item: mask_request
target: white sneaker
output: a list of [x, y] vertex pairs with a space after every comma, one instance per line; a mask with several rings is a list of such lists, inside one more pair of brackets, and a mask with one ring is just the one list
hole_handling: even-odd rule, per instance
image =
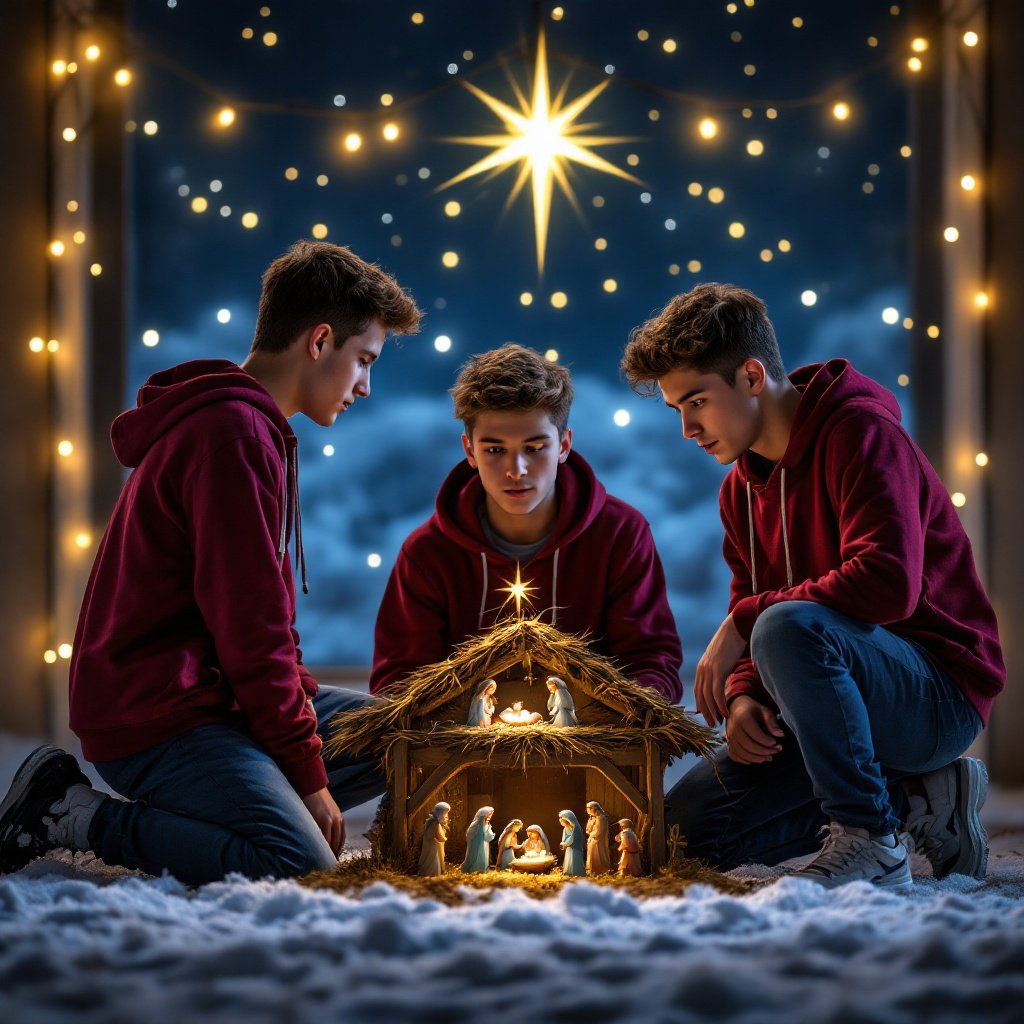
[[913, 886], [907, 851], [892, 835], [873, 839], [866, 829], [845, 826], [833, 820], [824, 830], [825, 839], [821, 852], [807, 865], [794, 873], [794, 877], [805, 878], [831, 889], [855, 881], [867, 881], [879, 887], [903, 891]]
[[52, 805], [43, 820], [47, 833], [47, 838], [54, 848], [64, 848], [74, 851], [89, 850], [88, 830], [95, 812], [105, 798], [103, 794], [84, 784], [75, 784], [70, 786], [62, 798]]
[[961, 757], [950, 764], [927, 774], [902, 780], [901, 784], [907, 793], [910, 807], [905, 827], [914, 842], [916, 850], [924, 854], [932, 864], [934, 878], [941, 879], [952, 873], [964, 874], [977, 879], [985, 879], [989, 849], [987, 835], [979, 814], [987, 796], [988, 778], [984, 763], [976, 758]]

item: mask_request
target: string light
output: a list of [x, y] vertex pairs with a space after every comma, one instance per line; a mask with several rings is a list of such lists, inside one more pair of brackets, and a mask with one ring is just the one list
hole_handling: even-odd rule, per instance
[[65, 142], [73, 142], [77, 137], [77, 131], [72, 127], [65, 127], [62, 132], [62, 137]]
[[60, 344], [57, 339], [49, 339], [46, 345], [47, 351], [52, 354], [57, 352], [59, 350]]
[[392, 105], [394, 101], [393, 95], [389, 93], [385, 93], [380, 96], [380, 104], [386, 107]]
[[940, 328], [936, 325], [929, 325], [926, 330], [927, 336], [931, 339], [936, 339], [940, 337]]
[[321, 240], [327, 237], [328, 233], [328, 226], [322, 223], [318, 223], [313, 225], [311, 232], [314, 238]]
[[607, 240], [602, 237], [596, 239], [594, 245], [596, 250], [601, 251], [605, 251], [608, 246]]
[[149, 120], [143, 123], [143, 131], [145, 135], [150, 136], [156, 135], [159, 129], [158, 123], [154, 120]]
[[113, 79], [116, 85], [120, 87], [126, 87], [132, 82], [132, 73], [126, 68], [119, 68], [114, 74]]
[[910, 377], [906, 374], [900, 374], [897, 378], [897, 382], [898, 386], [903, 387], [907, 387], [910, 382]]
[[348, 152], [356, 152], [362, 147], [362, 136], [357, 132], [351, 132], [346, 134], [343, 141], [344, 147]]
[[737, 221], [729, 224], [728, 231], [730, 237], [737, 239], [742, 238], [745, 234], [745, 227], [742, 223]]
[[91, 44], [85, 49], [85, 56], [88, 61], [95, 62], [99, 57], [101, 53], [99, 45]]
[[217, 124], [221, 127], [229, 127], [236, 121], [236, 112], [233, 108], [226, 106], [219, 111], [216, 117]]
[[678, 276], [681, 269], [679, 264], [674, 263], [669, 265], [668, 269], [668, 273], [672, 276]]
[[399, 138], [400, 130], [398, 125], [392, 122], [385, 124], [382, 130], [383, 138], [387, 141], [393, 141]]
[[78, 230], [73, 233], [72, 239], [74, 243], [79, 245], [83, 244], [86, 240], [86, 234], [83, 230]]
[[621, 428], [628, 426], [631, 420], [631, 416], [627, 409], [617, 409], [613, 415], [613, 421], [615, 425]]
[[760, 259], [764, 262], [771, 262], [774, 256], [772, 250], [767, 248], [761, 250], [760, 255]]
[[900, 155], [904, 158], [908, 158], [912, 156], [912, 147], [908, 145], [903, 145], [900, 149]]
[[911, 49], [916, 53], [923, 53], [928, 49], [929, 45], [928, 40], [922, 37], [915, 37], [911, 43]]
[[335, 453], [335, 449], [334, 445], [330, 444], [325, 444], [322, 449], [322, 452], [325, 457], [333, 457]]
[[914, 73], [922, 71], [923, 63], [919, 57], [915, 56], [911, 56], [907, 61], [907, 65], [910, 71]]
[[566, 293], [561, 291], [555, 291], [550, 298], [550, 302], [553, 307], [557, 309], [561, 309], [566, 307], [568, 303], [568, 297]]
[[545, 353], [545, 359], [550, 362], [557, 362], [559, 358], [559, 354], [557, 350], [553, 348], [549, 348]]
[[530, 306], [533, 302], [533, 294], [527, 291], [525, 291], [520, 294], [519, 298], [520, 304], [525, 307]]
[[902, 322], [902, 326], [907, 330], [911, 330], [914, 326], [914, 322], [912, 318], [908, 316], [904, 318]]
[[256, 227], [259, 221], [258, 215], [255, 212], [249, 211], [242, 214], [241, 221], [242, 225], [247, 229], [252, 229]]
[[284, 174], [286, 180], [293, 181], [297, 180], [299, 173], [298, 169], [294, 167], [289, 167], [285, 169]]
[[56, 651], [52, 649], [44, 650], [43, 659], [46, 664], [54, 664], [59, 659]]
[[718, 135], [719, 129], [718, 121], [708, 115], [698, 122], [698, 132], [701, 138], [708, 140], [714, 139]]
[[688, 192], [691, 196], [698, 197], [702, 194], [703, 188], [701, 184], [697, 182], [691, 182], [688, 187]]
[[151, 328], [144, 331], [142, 335], [142, 341], [145, 346], [152, 348], [159, 344], [160, 336], [157, 330]]
[[848, 103], [842, 101], [834, 103], [832, 110], [833, 117], [837, 120], [842, 121], [848, 120], [851, 114], [851, 109]]
[[702, 269], [702, 264], [700, 260], [692, 259], [687, 263], [687, 268], [689, 272], [694, 274], [699, 273]]
[[51, 69], [54, 75], [60, 76], [66, 73], [67, 69], [67, 62], [63, 60], [56, 60], [51, 64]]
[[665, 52], [670, 54], [676, 52], [677, 48], [677, 44], [674, 39], [668, 38], [663, 41], [662, 47]]
[[74, 445], [70, 440], [64, 439], [59, 442], [57, 446], [57, 453], [62, 457], [66, 458], [71, 456], [74, 451]]
[[49, 251], [53, 257], [61, 257], [65, 251], [65, 246], [63, 242], [59, 240], [53, 240], [49, 245]]
[[456, 267], [459, 262], [459, 255], [454, 251], [449, 250], [443, 253], [442, 258], [442, 262], [445, 267], [450, 269]]
[[560, 6], [555, 6], [551, 12], [551, 16], [552, 20], [557, 21], [561, 21], [564, 17], [564, 9]]
[[202, 196], [197, 196], [192, 199], [191, 206], [192, 210], [196, 213], [204, 213], [208, 207], [208, 200]]
[[989, 455], [983, 451], [979, 451], [975, 457], [975, 461], [978, 466], [983, 468], [989, 465]]
[[263, 44], [268, 47], [272, 47], [276, 45], [278, 38], [277, 34], [273, 32], [268, 32], [263, 35], [262, 40]]
[[973, 31], [968, 31], [964, 33], [962, 38], [965, 45], [972, 48], [977, 46], [979, 42], [979, 36], [977, 32]]
[[764, 152], [764, 145], [762, 141], [757, 139], [753, 139], [747, 142], [746, 147], [747, 153], [752, 156], [757, 157], [761, 156]]
[[380, 567], [382, 564], [382, 556], [378, 553], [370, 553], [367, 557], [367, 565], [371, 568], [375, 569]]
[[944, 229], [943, 234], [944, 240], [950, 243], [955, 242], [959, 239], [959, 230], [954, 226], [949, 226]]
[[31, 351], [35, 353], [41, 353], [45, 347], [45, 343], [43, 339], [37, 336], [30, 339], [28, 344]]
[[815, 291], [808, 289], [802, 292], [800, 297], [801, 303], [805, 306], [810, 307], [815, 305], [818, 297]]
[[217, 311], [216, 317], [219, 323], [226, 324], [230, 322], [232, 315], [230, 309], [222, 308]]
[[890, 325], [895, 325], [899, 320], [899, 311], [894, 307], [886, 307], [881, 314], [882, 321]]
[[974, 297], [974, 303], [977, 308], [983, 310], [988, 308], [990, 304], [990, 298], [987, 292], [983, 291], [978, 291]]
[[411, 16], [411, 21], [413, 24], [420, 25], [424, 23], [424, 17], [423, 13], [419, 12], [414, 12]]
[[778, 243], [777, 242], [777, 247], [780, 252], [787, 253], [791, 251], [792, 246], [788, 239], [780, 239]]
[[603, 290], [607, 293], [614, 293], [618, 287], [617, 281], [611, 277], [603, 281]]
[[453, 218], [459, 216], [461, 212], [461, 205], [458, 201], [450, 200], [445, 203], [444, 210], [446, 215]]
[[967, 501], [966, 495], [962, 492], [956, 491], [951, 494], [951, 500], [954, 506], [958, 508], [962, 508], [966, 505]]
[[57, 647], [57, 653], [61, 659], [66, 660], [70, 659], [73, 649], [71, 645], [67, 643], [63, 643]]
[[92, 542], [92, 537], [90, 533], [83, 531], [76, 533], [74, 540], [77, 547], [84, 550], [91, 546]]
[[976, 179], [971, 174], [967, 174], [961, 177], [960, 182], [961, 188], [966, 191], [973, 191], [976, 187]]
[[723, 202], [725, 198], [725, 193], [723, 189], [717, 186], [709, 189], [707, 193], [707, 197], [710, 202], [714, 204], [719, 204]]

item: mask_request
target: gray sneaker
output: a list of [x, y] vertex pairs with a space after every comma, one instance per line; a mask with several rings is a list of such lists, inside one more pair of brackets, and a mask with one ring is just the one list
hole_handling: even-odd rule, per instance
[[952, 873], [964, 874], [980, 880], [985, 878], [988, 858], [988, 838], [979, 813], [987, 797], [988, 777], [984, 763], [977, 758], [962, 757], [950, 764], [927, 774], [900, 780], [907, 794], [910, 808], [905, 827], [913, 840], [917, 851], [923, 853], [932, 865], [935, 878], [940, 879]]
[[821, 830], [825, 837], [822, 849], [813, 861], [794, 873], [792, 877], [805, 878], [830, 889], [856, 881], [866, 881], [879, 887], [901, 891], [911, 888], [912, 881], [907, 850], [893, 837], [886, 839], [873, 839], [866, 829], [845, 826], [834, 821]]
[[72, 787], [89, 788], [89, 780], [82, 772], [77, 761], [70, 753], [53, 746], [40, 746], [29, 755], [16, 772], [10, 788], [0, 807], [0, 874], [18, 870], [35, 858], [63, 845], [53, 828], [52, 806], [67, 797]]

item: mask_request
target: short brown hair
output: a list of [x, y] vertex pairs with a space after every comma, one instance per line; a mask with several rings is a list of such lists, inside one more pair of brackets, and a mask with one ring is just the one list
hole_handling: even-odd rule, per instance
[[421, 315], [413, 300], [392, 277], [375, 265], [366, 262], [347, 248], [322, 241], [300, 240], [270, 264], [263, 276], [256, 326], [251, 351], [278, 352], [286, 350], [302, 332], [320, 323], [329, 323], [334, 333], [336, 347], [340, 347], [349, 336], [364, 333], [374, 320], [395, 334], [413, 334], [418, 331]]
[[565, 433], [573, 397], [573, 388], [569, 371], [564, 367], [543, 357], [533, 350], [513, 343], [508, 343], [496, 349], [472, 357], [462, 368], [450, 393], [453, 397], [455, 418], [462, 420], [467, 434], [471, 436], [476, 418], [482, 412], [501, 410], [522, 411], [541, 409], [547, 412], [560, 435]]
[[774, 330], [762, 300], [752, 293], [729, 284], [703, 283], [684, 294], [676, 295], [660, 313], [632, 331], [620, 366], [632, 388], [640, 394], [655, 394], [658, 379], [675, 369], [684, 368], [720, 375], [730, 386], [734, 384], [736, 371], [749, 358], [759, 359], [773, 381], [783, 381], [786, 375]]

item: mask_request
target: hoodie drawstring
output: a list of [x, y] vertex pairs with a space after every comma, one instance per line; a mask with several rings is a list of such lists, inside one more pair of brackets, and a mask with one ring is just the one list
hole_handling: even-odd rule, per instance
[[298, 461], [297, 450], [289, 448], [286, 453], [285, 496], [278, 547], [279, 564], [283, 564], [287, 546], [287, 536], [289, 521], [294, 524], [295, 536], [295, 560], [300, 576], [303, 594], [309, 594], [306, 573], [306, 565], [302, 541], [301, 510], [299, 500]]
[[[793, 587], [793, 576], [790, 549], [788, 537], [788, 522], [786, 506], [786, 470], [784, 466], [780, 471], [781, 485], [781, 521], [785, 556], [787, 587]], [[755, 549], [755, 536], [752, 503], [752, 493], [751, 482], [747, 480], [746, 485], [750, 558], [752, 585], [752, 593], [756, 595], [758, 591]]]
[[488, 589], [488, 565], [485, 551], [481, 551], [480, 555], [482, 563], [483, 577], [483, 582], [479, 612], [478, 617], [478, 629], [482, 630]]
[[553, 558], [552, 583], [552, 616], [551, 625], [554, 627], [557, 623], [557, 594], [558, 562], [560, 549], [556, 548]]

